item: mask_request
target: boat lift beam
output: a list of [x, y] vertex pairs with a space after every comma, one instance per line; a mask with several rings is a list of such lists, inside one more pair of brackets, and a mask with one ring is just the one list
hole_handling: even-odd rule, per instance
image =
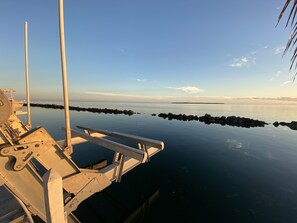
[[[150, 157], [163, 150], [164, 146], [163, 142], [142, 137], [126, 134], [93, 129], [79, 126], [83, 131], [71, 130], [71, 132], [75, 137], [70, 140], [75, 145], [88, 142], [110, 150], [114, 152], [114, 158], [112, 162], [100, 169], [86, 169], [78, 167], [67, 152], [59, 145], [63, 145], [66, 141], [55, 141], [44, 127], [27, 128], [12, 110], [12, 105], [5, 94], [0, 91], [0, 100], [2, 104], [0, 111], [0, 146], [0, 184], [6, 188], [16, 197], [20, 199], [32, 215], [38, 215], [43, 221], [47, 221], [46, 208], [47, 203], [44, 194], [45, 189], [42, 175], [39, 169], [47, 171], [52, 169], [58, 173], [62, 179], [62, 186], [64, 206], [65, 213], [68, 217], [68, 222], [79, 222], [72, 213], [82, 201], [109, 186], [113, 181], [120, 182], [123, 175], [138, 165], [149, 161]], [[112, 138], [129, 141], [129, 146], [109, 139]], [[131, 142], [135, 143], [135, 147], [131, 147]]]

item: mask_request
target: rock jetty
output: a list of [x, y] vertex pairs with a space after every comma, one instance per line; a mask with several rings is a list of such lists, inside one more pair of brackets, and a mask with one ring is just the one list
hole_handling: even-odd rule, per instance
[[159, 117], [170, 120], [191, 121], [198, 121], [202, 122], [206, 124], [219, 124], [223, 126], [225, 125], [241, 127], [247, 128], [256, 127], [263, 127], [269, 123], [263, 122], [265, 121], [256, 120], [248, 118], [232, 116], [225, 117], [225, 116], [218, 117], [214, 117], [208, 114], [206, 114], [203, 116], [198, 117], [197, 115], [174, 114], [171, 113], [161, 113], [157, 116]]
[[296, 121], [288, 122], [279, 122], [277, 121], [272, 124], [276, 127], [280, 126], [278, 125], [285, 126], [286, 126], [293, 130], [297, 130], [297, 123]]
[[[121, 114], [128, 115], [130, 116], [136, 114], [140, 114], [130, 110], [120, 110], [116, 109], [100, 108], [88, 108], [72, 106], [69, 106], [69, 110], [77, 111], [80, 112], [80, 111], [96, 113], [113, 114]], [[39, 107], [51, 109], [64, 109], [64, 107], [63, 105], [51, 104], [44, 104], [34, 103], [30, 103], [30, 106], [33, 107]], [[23, 106], [27, 106], [26, 102]]]

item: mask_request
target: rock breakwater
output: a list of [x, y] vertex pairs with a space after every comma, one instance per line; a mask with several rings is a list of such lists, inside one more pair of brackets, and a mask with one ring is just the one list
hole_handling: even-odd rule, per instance
[[[190, 115], [180, 114], [165, 113], [161, 113], [157, 116], [159, 117], [170, 120], [191, 121], [198, 121], [202, 122], [206, 124], [219, 124], [223, 126], [225, 125], [241, 127], [245, 128], [258, 127], [263, 127], [269, 124], [265, 122], [258, 120], [248, 118], [232, 116], [225, 117], [225, 116], [218, 117], [214, 117], [208, 114], [203, 115], [205, 116]], [[154, 115], [156, 114], [151, 114]]]
[[[97, 113], [112, 114], [121, 114], [128, 115], [130, 116], [136, 114], [140, 114], [131, 110], [121, 110], [117, 109], [101, 108], [88, 108], [72, 106], [69, 106], [69, 110], [77, 111], [80, 112], [80, 111], [87, 112]], [[30, 103], [30, 106], [33, 107], [39, 107], [51, 109], [64, 109], [64, 107], [63, 105], [51, 104], [50, 104]], [[25, 107], [28, 104], [24, 104]]]

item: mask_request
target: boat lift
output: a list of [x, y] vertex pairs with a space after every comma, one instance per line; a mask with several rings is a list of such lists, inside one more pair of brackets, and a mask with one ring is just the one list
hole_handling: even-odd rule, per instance
[[[62, 65], [66, 139], [57, 141], [42, 127], [31, 128], [29, 87], [28, 76], [27, 30], [28, 24], [25, 22], [25, 51], [27, 103], [27, 124], [23, 123], [17, 115], [22, 113], [16, 110], [15, 105], [19, 103], [8, 97], [6, 92], [0, 89], [0, 185], [6, 188], [17, 200], [23, 208], [28, 217], [29, 222], [33, 222], [31, 215], [36, 216], [46, 222], [80, 222], [71, 212], [77, 209], [78, 205], [87, 198], [109, 186], [113, 181], [120, 182], [123, 175], [138, 165], [149, 161], [152, 156], [164, 149], [164, 143], [160, 141], [122, 133], [93, 129], [81, 126], [76, 127], [82, 131], [70, 129], [70, 123], [67, 88], [66, 67], [64, 39], [63, 0], [59, 0], [60, 22], [61, 63]], [[106, 148], [114, 152], [114, 157], [112, 163], [99, 169], [90, 169], [78, 167], [72, 159], [73, 146], [86, 142], [93, 143]], [[110, 140], [110, 138], [119, 139], [134, 143], [135, 147], [133, 147]], [[47, 172], [43, 175], [39, 172], [40, 167]], [[0, 221], [6, 218], [0, 215]]]

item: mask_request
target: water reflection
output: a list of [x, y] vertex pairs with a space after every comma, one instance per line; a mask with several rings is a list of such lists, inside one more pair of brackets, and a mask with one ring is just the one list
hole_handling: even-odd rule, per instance
[[236, 139], [227, 139], [228, 148], [242, 149], [241, 148], [243, 147], [243, 143]]
[[[197, 122], [184, 122], [163, 120], [150, 115], [151, 110], [146, 107], [141, 107], [147, 113], [129, 117], [118, 115], [103, 115], [80, 112], [71, 112], [71, 126], [82, 125], [90, 127], [139, 135], [145, 137], [159, 139], [165, 141], [165, 150], [152, 158], [151, 162], [137, 168], [124, 176], [121, 184], [114, 184], [102, 192], [88, 199], [86, 203], [81, 204], [77, 212], [83, 218], [82, 222], [122, 222], [126, 220], [148, 200], [151, 195], [158, 191], [157, 199], [150, 203], [148, 210], [139, 212], [145, 212], [144, 216], [134, 219], [139, 222], [273, 222], [296, 222], [297, 216], [297, 164], [296, 131], [288, 130], [271, 126], [263, 128], [253, 129], [236, 128], [227, 126], [207, 125]], [[163, 112], [181, 113], [186, 111], [190, 114], [209, 113], [213, 110], [213, 115], [237, 115], [265, 120], [294, 120], [292, 111], [293, 107], [288, 107], [288, 113], [272, 107], [263, 108], [265, 112], [255, 111], [255, 107], [250, 108], [230, 105], [227, 109], [195, 106], [180, 109], [176, 107], [171, 111], [171, 105], [159, 106]], [[59, 130], [63, 125], [63, 115], [61, 111], [31, 108], [36, 115], [32, 115], [33, 125], [43, 125], [55, 138], [62, 139], [64, 132]], [[89, 145], [84, 145], [72, 154], [81, 167], [110, 155], [101, 153], [98, 149]], [[133, 110], [138, 111], [136, 108], [126, 107]]]
[[[74, 213], [82, 222], [145, 222], [149, 214], [150, 209], [159, 198], [160, 194], [159, 188], [144, 188], [145, 192], [144, 194], [137, 198], [134, 193], [138, 193], [137, 190], [135, 191], [125, 185], [120, 187], [122, 188], [112, 186], [112, 188], [107, 189], [84, 201], [80, 206]], [[120, 197], [119, 194], [123, 194]]]

